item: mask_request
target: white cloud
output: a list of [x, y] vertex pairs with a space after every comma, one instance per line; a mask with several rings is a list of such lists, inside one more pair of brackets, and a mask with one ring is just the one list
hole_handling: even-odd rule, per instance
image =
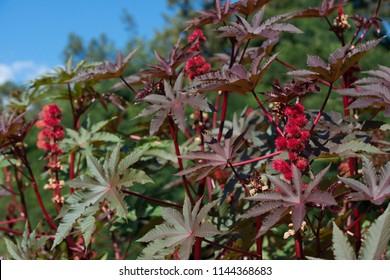
[[13, 81], [18, 83], [27, 81], [50, 71], [50, 68], [47, 66], [42, 64], [38, 64], [32, 61], [16, 61], [10, 64], [0, 64], [0, 85], [8, 81]]
[[7, 81], [12, 80], [13, 80], [13, 75], [12, 71], [10, 67], [4, 64], [0, 64], [0, 85]]

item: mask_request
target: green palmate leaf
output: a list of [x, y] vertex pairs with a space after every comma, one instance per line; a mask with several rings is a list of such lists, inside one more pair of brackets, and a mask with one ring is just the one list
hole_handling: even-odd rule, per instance
[[[364, 260], [377, 260], [382, 259], [382, 254], [386, 251], [390, 238], [390, 204], [381, 216], [375, 220], [368, 230], [366, 235], [363, 241], [362, 246], [359, 252], [359, 259]], [[356, 259], [354, 251], [348, 240], [347, 236], [339, 229], [335, 223], [333, 223], [333, 249], [334, 255], [336, 260], [352, 260]]]
[[180, 247], [178, 251], [180, 259], [188, 259], [191, 253], [194, 242], [196, 237], [206, 237], [213, 236], [219, 233], [215, 225], [210, 222], [204, 220], [205, 217], [210, 210], [216, 205], [217, 201], [212, 202], [206, 205], [199, 211], [201, 200], [198, 200], [192, 210], [191, 203], [186, 195], [182, 213], [173, 208], [162, 208], [162, 215], [165, 221], [161, 224], [157, 226], [142, 237], [138, 242], [150, 242], [138, 259], [160, 259], [169, 254], [174, 253], [178, 246]]
[[354, 251], [351, 245], [348, 240], [347, 236], [340, 230], [334, 222], [333, 223], [333, 237], [332, 241], [333, 245], [333, 250], [334, 256], [336, 260], [352, 260], [356, 259]]
[[6, 237], [4, 237], [5, 245], [6, 243], [6, 248], [12, 259], [17, 260], [23, 260], [24, 258], [20, 253], [21, 249], [12, 241]]
[[80, 218], [78, 222], [79, 222], [81, 230], [85, 244], [86, 248], [90, 243], [90, 242], [92, 235], [96, 228], [96, 219], [93, 215], [100, 209], [95, 205], [93, 206], [88, 208], [84, 213], [82, 218]]
[[384, 213], [373, 223], [369, 229], [365, 238], [359, 255], [359, 259], [368, 260], [376, 260], [381, 259], [382, 254], [387, 248], [390, 238], [390, 204]]
[[127, 213], [127, 206], [124, 200], [124, 195], [122, 192], [122, 187], [128, 187], [136, 182], [144, 184], [153, 181], [142, 171], [128, 168], [139, 159], [142, 153], [136, 152], [129, 155], [120, 161], [120, 145], [118, 144], [111, 154], [107, 153], [106, 159], [103, 165], [97, 159], [90, 155], [87, 155], [87, 164], [92, 175], [82, 175], [67, 183], [76, 190], [67, 200], [58, 217], [62, 219], [57, 231], [55, 239], [52, 248], [58, 245], [69, 233], [77, 222], [80, 226], [83, 235], [86, 239], [87, 246], [92, 234], [95, 229], [94, 224], [95, 220], [94, 216], [99, 209], [100, 204], [105, 201], [110, 209], [113, 210], [118, 217], [126, 219]]
[[29, 235], [28, 230], [27, 222], [26, 224], [21, 241], [17, 240], [16, 243], [5, 237], [4, 240], [5, 240], [6, 248], [12, 259], [19, 260], [31, 260], [37, 258], [37, 253], [50, 237], [46, 236], [38, 238], [36, 236], [36, 230], [32, 231]]
[[116, 117], [110, 119], [102, 121], [96, 123], [91, 126], [90, 124], [89, 117], [88, 119], [86, 127], [80, 127], [79, 132], [72, 129], [65, 128], [66, 132], [66, 137], [61, 143], [61, 148], [67, 151], [78, 149], [84, 149], [90, 151], [94, 145], [98, 144], [98, 142], [110, 142], [117, 143], [121, 142], [121, 138], [114, 134], [107, 132], [100, 131]]
[[358, 153], [363, 152], [371, 154], [384, 154], [384, 152], [369, 143], [364, 143], [366, 142], [356, 140], [352, 140], [345, 143], [339, 144], [335, 144], [329, 148], [329, 152], [337, 154], [342, 157], [357, 156], [358, 156]]

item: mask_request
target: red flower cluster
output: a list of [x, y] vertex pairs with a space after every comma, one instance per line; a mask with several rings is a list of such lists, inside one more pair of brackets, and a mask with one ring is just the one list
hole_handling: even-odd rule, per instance
[[203, 33], [202, 30], [198, 29], [196, 29], [188, 38], [188, 42], [192, 42], [198, 39], [198, 42], [191, 48], [190, 48], [189, 52], [201, 51], [200, 50], [200, 43], [204, 43], [206, 42], [206, 38]]
[[[206, 62], [206, 60], [201, 55], [197, 55], [187, 61], [186, 66], [186, 70], [188, 73], [188, 78], [191, 80], [195, 77], [202, 74], [207, 73], [211, 68], [210, 64]], [[188, 38], [188, 42], [192, 42], [198, 38], [198, 42], [188, 51], [191, 52], [196, 52], [200, 51], [200, 43], [202, 43], [206, 42], [206, 38], [203, 33], [200, 29], [196, 29]]]
[[57, 155], [62, 155], [62, 150], [58, 146], [58, 142], [62, 140], [64, 136], [64, 129], [60, 124], [62, 116], [62, 112], [57, 104], [51, 104], [44, 106], [40, 113], [39, 112], [40, 120], [36, 124], [37, 128], [42, 129], [38, 135], [37, 148], [44, 150], [49, 153]]
[[295, 105], [286, 107], [283, 114], [287, 117], [287, 122], [284, 128], [285, 136], [280, 136], [276, 139], [275, 143], [276, 147], [279, 151], [287, 151], [289, 155], [289, 162], [282, 159], [278, 159], [273, 162], [273, 167], [284, 175], [285, 179], [290, 180], [292, 179], [292, 174], [291, 163], [295, 164], [297, 168], [301, 171], [305, 170], [308, 165], [308, 160], [300, 155], [305, 148], [305, 146], [310, 137], [309, 131], [304, 129], [304, 128], [307, 123], [307, 119], [304, 113], [304, 108], [300, 103]]
[[334, 20], [334, 25], [339, 29], [338, 31], [342, 32], [345, 30], [350, 28], [351, 27], [349, 23], [348, 22], [348, 15], [344, 13], [344, 11], [343, 7], [340, 7], [338, 11], [338, 15]]

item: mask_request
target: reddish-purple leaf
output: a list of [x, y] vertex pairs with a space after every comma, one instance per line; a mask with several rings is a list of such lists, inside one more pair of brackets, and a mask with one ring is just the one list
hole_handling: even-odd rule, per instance
[[[270, 212], [266, 219], [267, 221], [266, 226], [262, 225], [261, 229], [258, 234], [258, 236], [263, 234], [278, 221], [282, 213], [288, 210], [292, 210], [292, 215], [293, 227], [295, 231], [301, 227], [304, 217], [306, 214], [305, 205], [308, 203], [320, 204], [322, 206], [338, 205], [336, 201], [330, 194], [314, 188], [320, 181], [329, 168], [328, 167], [322, 171], [315, 177], [313, 181], [308, 184], [308, 190], [304, 190], [304, 186], [301, 173], [295, 165], [292, 165], [293, 173], [292, 183], [289, 183], [274, 176], [266, 175], [266, 176], [278, 190], [278, 192], [268, 190], [249, 198], [249, 200], [260, 201], [260, 206], [251, 209], [248, 215], [245, 214], [244, 217], [255, 216], [261, 215], [267, 212]], [[268, 211], [261, 208], [262, 203], [266, 206]]]

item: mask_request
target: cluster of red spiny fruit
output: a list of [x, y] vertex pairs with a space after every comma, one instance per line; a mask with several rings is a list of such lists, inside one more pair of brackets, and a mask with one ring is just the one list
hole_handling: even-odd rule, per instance
[[[200, 55], [196, 55], [187, 61], [186, 66], [186, 70], [188, 74], [188, 77], [191, 81], [195, 77], [208, 72], [210, 71], [211, 67], [209, 63], [207, 63], [204, 57]], [[188, 42], [192, 42], [198, 38], [198, 42], [194, 44], [194, 46], [188, 51], [191, 52], [196, 52], [200, 51], [200, 44], [206, 42], [206, 38], [203, 33], [200, 29], [196, 29], [188, 38]]]
[[57, 104], [50, 104], [43, 107], [43, 108], [39, 114], [40, 118], [36, 124], [37, 128], [42, 129], [38, 135], [37, 147], [51, 154], [61, 155], [63, 151], [59, 148], [58, 143], [60, 141], [64, 138], [64, 128], [60, 124], [62, 116], [62, 111]]
[[291, 106], [287, 106], [284, 110], [284, 115], [287, 119], [286, 125], [284, 127], [284, 136], [279, 136], [276, 140], [275, 144], [277, 149], [280, 151], [288, 151], [289, 160], [277, 159], [273, 162], [273, 167], [284, 175], [285, 179], [290, 180], [292, 179], [292, 173], [291, 164], [293, 164], [301, 171], [305, 170], [308, 165], [308, 160], [302, 156], [302, 153], [305, 148], [306, 144], [310, 137], [310, 134], [308, 130], [304, 129], [307, 123], [307, 119], [304, 113], [304, 107], [300, 104], [296, 104]]

